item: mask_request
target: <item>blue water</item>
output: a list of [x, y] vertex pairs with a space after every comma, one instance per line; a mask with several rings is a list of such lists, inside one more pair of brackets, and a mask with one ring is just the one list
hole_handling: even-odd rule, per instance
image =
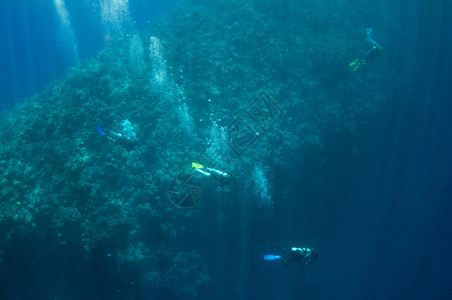
[[[61, 42], [61, 32], [59, 32], [59, 23], [58, 14], [53, 0], [40, 1], [26, 0], [5, 0], [0, 2], [0, 48], [1, 66], [0, 73], [0, 93], [1, 97], [0, 109], [11, 108], [23, 99], [41, 91], [53, 81], [63, 76], [68, 69], [77, 63], [73, 55], [65, 49]], [[95, 57], [97, 52], [103, 48], [105, 43], [100, 14], [99, 1], [78, 1], [68, 0], [64, 2], [71, 19], [71, 23], [79, 50], [79, 60]], [[142, 29], [157, 17], [160, 16], [174, 4], [177, 0], [167, 1], [131, 1], [129, 6], [130, 12], [138, 29]]]
[[[381, 36], [386, 35], [383, 55], [378, 63], [390, 65], [398, 81], [391, 92], [393, 98], [377, 111], [369, 124], [357, 129], [358, 141], [347, 133], [330, 130], [322, 137], [324, 154], [309, 153], [309, 161], [295, 155], [291, 164], [275, 167], [273, 189], [274, 212], [270, 217], [248, 212], [240, 191], [233, 191], [234, 207], [225, 204], [220, 210], [221, 197], [200, 211], [207, 214], [198, 219], [196, 234], [189, 239], [182, 236], [174, 246], [202, 248], [203, 259], [209, 263], [209, 283], [198, 291], [198, 299], [451, 299], [452, 251], [452, 33], [451, 4], [444, 1], [406, 1], [378, 3], [368, 0], [357, 3], [357, 9], [364, 11], [361, 22], [363, 27], [373, 27]], [[84, 59], [95, 57], [106, 43], [98, 12], [85, 1], [66, 1], [78, 50], [78, 58], [61, 44], [61, 36], [57, 29], [58, 17], [52, 1], [5, 0], [0, 3], [0, 80], [1, 110], [9, 110], [26, 98], [38, 93]], [[55, 295], [63, 295], [70, 299], [186, 299], [164, 291], [148, 289], [140, 272], [117, 275], [114, 263], [101, 251], [92, 253], [88, 260], [83, 259], [84, 249], [47, 249], [40, 239], [38, 243], [18, 238], [10, 248], [17, 251], [2, 263], [0, 290], [0, 299], [48, 299]], [[317, 262], [307, 268], [283, 265], [280, 260], [264, 261], [264, 254], [280, 255], [275, 244], [289, 246], [308, 241], [320, 253]], [[166, 12], [173, 5], [171, 1], [131, 1], [130, 10], [138, 29], [144, 29], [148, 23]], [[58, 251], [66, 251], [64, 258], [70, 257], [75, 264], [59, 259]], [[229, 220], [227, 227], [219, 220], [225, 215]], [[390, 9], [391, 17], [382, 19]]]

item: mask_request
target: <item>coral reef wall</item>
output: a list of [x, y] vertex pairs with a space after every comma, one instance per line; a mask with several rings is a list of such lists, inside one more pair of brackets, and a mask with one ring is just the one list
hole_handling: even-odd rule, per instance
[[[359, 139], [356, 129], [367, 123], [389, 95], [382, 94], [382, 86], [391, 87], [391, 73], [384, 64], [374, 64], [358, 73], [349, 72], [348, 63], [366, 51], [365, 28], [357, 27], [351, 20], [358, 18], [350, 12], [351, 1], [193, 1], [181, 1], [168, 15], [153, 24], [143, 33], [112, 40], [97, 58], [84, 61], [69, 71], [67, 75], [10, 112], [0, 116], [0, 181], [0, 264], [18, 247], [15, 241], [27, 237], [45, 245], [49, 252], [70, 258], [74, 250], [88, 262], [99, 259], [111, 261], [117, 274], [127, 271], [146, 276], [139, 284], [195, 297], [199, 288], [210, 283], [208, 262], [194, 244], [181, 242], [197, 234], [191, 230], [201, 217], [199, 205], [188, 210], [178, 209], [167, 198], [167, 184], [175, 175], [189, 168], [193, 158], [210, 146], [218, 145], [239, 115], [258, 138], [227, 167], [237, 182], [223, 189], [225, 197], [234, 197], [233, 189], [245, 189], [255, 211], [271, 216], [273, 167], [285, 165], [296, 154], [302, 158], [306, 150], [322, 151], [324, 138], [331, 131], [345, 131]], [[279, 108], [278, 117], [261, 129], [247, 114], [250, 103], [261, 95]], [[137, 141], [123, 140], [123, 123], [130, 120]], [[155, 44], [158, 38], [160, 52], [156, 55]], [[383, 36], [377, 36], [382, 45], [385, 41]]]

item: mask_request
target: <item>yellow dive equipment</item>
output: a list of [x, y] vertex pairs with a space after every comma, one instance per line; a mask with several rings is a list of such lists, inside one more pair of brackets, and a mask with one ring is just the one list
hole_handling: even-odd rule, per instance
[[197, 169], [201, 169], [205, 168], [205, 166], [201, 164], [194, 162], [192, 162], [192, 167]]
[[349, 64], [349, 68], [350, 67], [352, 71], [356, 71], [360, 66], [361, 64], [361, 60], [359, 59], [357, 59], [355, 60]]

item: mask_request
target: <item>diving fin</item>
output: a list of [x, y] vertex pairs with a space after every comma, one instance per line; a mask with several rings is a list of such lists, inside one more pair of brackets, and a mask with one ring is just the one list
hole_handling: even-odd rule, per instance
[[271, 261], [281, 259], [281, 255], [277, 255], [267, 254], [265, 255], [264, 256], [264, 260]]
[[361, 64], [361, 60], [359, 59], [357, 59], [355, 60], [349, 64], [349, 68], [350, 67], [352, 71], [356, 71], [360, 66]]

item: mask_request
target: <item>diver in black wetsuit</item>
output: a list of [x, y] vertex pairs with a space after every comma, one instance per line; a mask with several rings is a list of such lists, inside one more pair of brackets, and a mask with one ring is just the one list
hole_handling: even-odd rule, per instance
[[108, 129], [104, 129], [99, 125], [95, 128], [101, 135], [106, 137], [109, 140], [117, 144], [124, 146], [128, 151], [133, 150], [136, 146], [138, 142], [133, 126], [129, 120], [126, 119], [121, 122], [122, 128], [122, 132], [116, 132]]
[[356, 71], [360, 66], [366, 64], [366, 63], [375, 59], [379, 56], [383, 48], [372, 38], [372, 30], [373, 29], [369, 28], [366, 31], [366, 38], [367, 42], [373, 47], [371, 49], [367, 51], [364, 57], [360, 59], [356, 59], [352, 62], [348, 65], [352, 71]]
[[308, 266], [312, 264], [318, 257], [317, 253], [314, 252], [312, 248], [305, 248], [293, 247], [289, 249], [282, 248], [284, 249], [286, 255], [282, 256], [281, 260], [286, 265], [292, 262], [295, 262], [304, 266]]
[[216, 169], [204, 166], [204, 165], [194, 162], [192, 164], [192, 169], [198, 172], [203, 175], [211, 178], [215, 181], [222, 187], [223, 187], [229, 184], [233, 179], [233, 178], [229, 173]]
[[291, 249], [283, 248], [284, 254], [280, 255], [268, 254], [264, 255], [264, 260], [271, 261], [280, 260], [286, 265], [293, 262], [303, 266], [308, 266], [315, 262], [318, 257], [317, 253], [312, 248], [308, 248], [304, 247], [303, 248], [297, 247], [291, 247]]

